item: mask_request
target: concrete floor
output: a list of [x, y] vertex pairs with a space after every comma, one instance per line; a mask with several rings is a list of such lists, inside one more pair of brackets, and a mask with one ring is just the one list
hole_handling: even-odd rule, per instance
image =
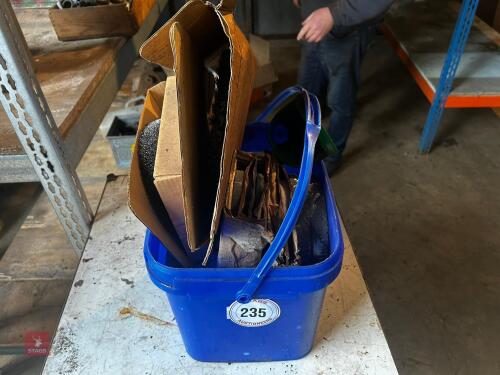
[[[500, 177], [498, 173], [500, 162], [500, 119], [490, 110], [448, 110], [445, 114], [437, 145], [430, 155], [419, 155], [416, 148], [429, 105], [401, 63], [383, 40], [379, 39], [368, 53], [365, 63], [357, 119], [345, 156], [345, 162], [333, 179], [337, 201], [399, 371], [404, 374], [500, 374], [500, 361], [497, 348], [500, 343], [500, 272], [500, 236], [497, 223], [500, 219]], [[71, 284], [76, 261], [43, 193], [0, 262], [0, 344], [19, 342], [25, 330], [53, 330], [65, 300], [65, 294]], [[116, 171], [107, 142], [98, 134], [79, 167], [79, 172], [92, 202], [96, 204], [107, 174]], [[299, 51], [294, 41], [274, 41], [272, 57], [281, 79], [275, 91], [294, 83]], [[20, 356], [0, 357], [0, 373], [37, 373], [42, 362]], [[8, 201], [5, 194], [0, 194], [0, 207]], [[36, 277], [47, 280], [32, 283]], [[32, 187], [28, 194], [36, 194], [36, 189]]]
[[[336, 200], [400, 374], [500, 374], [500, 358], [498, 348], [500, 341], [500, 230], [500, 151], [500, 118], [490, 109], [456, 109], [446, 110], [434, 150], [428, 155], [418, 154], [418, 142], [430, 105], [407, 71], [383, 38], [379, 37], [367, 54], [363, 69], [363, 84], [358, 96], [358, 112], [342, 166], [332, 179]], [[293, 83], [299, 51], [293, 43], [281, 41], [280, 49], [273, 54], [274, 64], [283, 70], [280, 85], [284, 87]]]
[[359, 96], [359, 111], [349, 144], [343, 167], [333, 179], [338, 204], [399, 370], [404, 374], [500, 374], [500, 358], [497, 350], [500, 343], [500, 225], [500, 120], [491, 109], [453, 109], [445, 112], [436, 146], [429, 155], [419, 155], [416, 148], [429, 105], [402, 65], [383, 41], [379, 40], [369, 53], [364, 68], [364, 83]]

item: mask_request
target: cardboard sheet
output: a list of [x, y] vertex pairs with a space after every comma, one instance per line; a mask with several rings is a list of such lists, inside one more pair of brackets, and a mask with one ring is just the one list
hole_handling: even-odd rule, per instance
[[161, 122], [154, 171], [154, 183], [176, 231], [185, 249], [188, 249], [184, 209], [183, 193], [182, 188], [182, 167], [180, 147], [180, 132], [179, 125], [176, 80], [176, 76], [169, 76], [166, 81], [165, 86], [165, 94], [163, 100], [163, 107], [161, 117]]
[[[129, 189], [129, 205], [132, 211], [143, 224], [150, 229], [153, 233], [166, 247], [169, 251], [183, 266], [188, 267], [192, 265], [182, 246], [171, 221], [168, 217], [158, 218], [148, 198], [141, 174], [138, 157], [138, 149], [136, 146], [133, 152], [130, 172]], [[165, 87], [165, 81], [148, 90], [145, 101], [143, 111], [138, 126], [138, 136], [147, 124], [161, 117]]]
[[[216, 235], [227, 190], [230, 169], [235, 152], [241, 144], [255, 75], [255, 60], [250, 50], [248, 42], [237, 26], [232, 14], [236, 2], [224, 0], [217, 6], [197, 0], [189, 2], [142, 46], [140, 53], [142, 57], [149, 61], [175, 71], [177, 80], [177, 95], [179, 106], [180, 137], [182, 162], [182, 181], [184, 196], [184, 206], [189, 247], [197, 249], [209, 240], [211, 250]], [[231, 51], [231, 76], [227, 109], [226, 128], [222, 153], [220, 173], [215, 202], [204, 203], [203, 172], [195, 164], [202, 156], [203, 148], [196, 148], [204, 130], [195, 135], [201, 128], [196, 128], [197, 112], [192, 110], [199, 103], [201, 82], [197, 80], [198, 74], [196, 63], [229, 41]], [[213, 209], [206, 213], [201, 211], [213, 205]], [[210, 254], [208, 250], [205, 262]]]

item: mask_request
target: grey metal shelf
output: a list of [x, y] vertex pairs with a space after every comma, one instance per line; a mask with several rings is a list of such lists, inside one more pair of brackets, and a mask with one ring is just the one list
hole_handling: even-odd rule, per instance
[[[76, 168], [91, 141], [122, 83], [132, 66], [138, 54], [138, 50], [150, 33], [159, 17], [159, 13], [164, 9], [168, 0], [158, 1], [158, 9], [151, 12], [136, 34], [122, 45], [117, 52], [114, 62], [100, 82], [91, 98], [69, 129], [67, 134], [64, 138], [66, 153], [71, 165]], [[0, 154], [0, 183], [25, 182], [40, 181], [26, 153], [22, 151], [16, 154]]]
[[[98, 127], [135, 60], [142, 42], [148, 37], [166, 5], [168, 0], [158, 0], [136, 34], [130, 38], [110, 38], [74, 44], [74, 51], [64, 51], [70, 45], [42, 39], [46, 36], [40, 32], [41, 18], [35, 18], [22, 30], [9, 1], [0, 2], [0, 100], [12, 127], [7, 122], [7, 118], [3, 117], [0, 124], [0, 183], [40, 181], [45, 190], [52, 205], [77, 254], [81, 254], [88, 238], [93, 216], [75, 169], [92, 139]], [[71, 89], [70, 83], [79, 79], [76, 74], [85, 68], [89, 74], [80, 91]], [[66, 99], [60, 109], [56, 106], [50, 107], [50, 102], [72, 95], [75, 102]], [[42, 38], [41, 42], [29, 47], [24, 35]], [[92, 61], [92, 55], [101, 53], [99, 61]], [[44, 69], [37, 71], [42, 60]], [[63, 68], [58, 72], [57, 64]]]

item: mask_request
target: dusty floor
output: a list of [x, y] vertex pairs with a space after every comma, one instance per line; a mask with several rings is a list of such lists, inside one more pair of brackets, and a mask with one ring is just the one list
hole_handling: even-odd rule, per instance
[[[490, 110], [447, 110], [444, 118], [437, 145], [430, 155], [418, 155], [417, 149], [420, 132], [429, 106], [421, 92], [385, 42], [380, 38], [369, 52], [365, 63], [358, 115], [345, 157], [345, 163], [333, 179], [337, 201], [399, 371], [404, 374], [500, 374], [498, 347], [500, 343], [500, 272], [500, 234], [498, 230], [500, 218], [500, 175], [500, 119]], [[54, 330], [70, 284], [76, 261], [43, 193], [0, 262], [0, 298], [2, 305], [0, 320], [0, 345], [22, 343], [23, 332], [27, 330]], [[107, 142], [98, 134], [78, 170], [94, 208], [107, 174], [116, 170]], [[273, 60], [280, 73], [281, 87], [294, 83], [299, 52], [294, 42], [278, 41], [273, 44]], [[37, 373], [42, 362], [20, 356], [0, 356], [0, 373]], [[20, 206], [10, 203], [10, 211], [2, 209], [8, 205], [6, 187], [0, 187], [0, 218], [5, 223], [5, 214]], [[38, 190], [33, 186], [24, 188], [29, 196], [35, 196]], [[0, 229], [11, 234], [18, 223]], [[9, 188], [21, 194], [21, 187]]]
[[491, 109], [454, 109], [445, 112], [436, 146], [430, 155], [419, 155], [416, 148], [429, 104], [385, 43], [377, 43], [370, 52], [364, 68], [364, 84], [359, 96], [359, 112], [343, 167], [333, 179], [338, 204], [399, 370], [404, 374], [500, 374], [500, 357], [497, 352], [500, 341], [500, 195], [500, 119]]

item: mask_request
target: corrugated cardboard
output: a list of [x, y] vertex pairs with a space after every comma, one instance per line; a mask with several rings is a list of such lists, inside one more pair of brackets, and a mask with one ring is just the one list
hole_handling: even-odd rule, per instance
[[177, 95], [179, 110], [180, 145], [182, 165], [182, 184], [186, 230], [189, 247], [194, 251], [207, 242], [210, 225], [210, 220], [214, 207], [214, 203], [210, 198], [209, 191], [206, 184], [208, 178], [206, 164], [206, 141], [208, 134], [208, 129], [205, 125], [206, 112], [202, 100], [202, 78], [200, 66], [200, 55], [197, 47], [189, 34], [180, 23], [174, 23], [170, 30], [170, 41], [175, 53], [174, 69], [176, 74], [177, 86]]
[[[181, 244], [171, 221], [168, 217], [158, 218], [148, 198], [143, 182], [139, 165], [138, 156], [138, 147], [135, 147], [133, 152], [130, 172], [129, 187], [129, 205], [132, 211], [145, 226], [149, 228], [156, 237], [166, 246], [169, 251], [183, 266], [188, 267], [192, 265]], [[148, 90], [145, 101], [143, 111], [138, 126], [138, 130], [137, 134], [140, 135], [145, 126], [149, 123], [161, 117], [165, 87], [165, 83], [163, 82]]]
[[184, 204], [182, 186], [182, 166], [180, 146], [180, 136], [177, 95], [176, 76], [169, 76], [166, 81], [161, 120], [161, 124], [156, 155], [154, 173], [154, 183], [178, 235], [184, 247], [187, 249], [187, 238], [184, 209]]
[[[232, 13], [236, 0], [223, 0], [217, 6], [197, 0], [189, 2], [142, 46], [140, 53], [142, 57], [165, 68], [174, 70], [177, 78], [177, 95], [179, 107], [179, 115], [182, 167], [182, 181], [184, 196], [184, 206], [188, 241], [190, 248], [198, 248], [210, 239], [210, 250], [215, 238], [227, 190], [230, 169], [235, 152], [241, 144], [255, 75], [255, 61], [247, 41], [234, 20]], [[207, 207], [203, 197], [206, 192], [202, 171], [197, 168], [197, 162], [203, 155], [203, 149], [198, 141], [203, 138], [196, 121], [196, 111], [191, 110], [199, 103], [201, 82], [197, 78], [199, 72], [194, 69], [195, 60], [207, 56], [229, 40], [231, 50], [231, 74], [224, 143], [222, 152], [221, 169], [215, 202], [208, 202], [208, 207], [213, 206], [214, 210], [201, 211]], [[206, 260], [210, 254], [208, 250]]]

